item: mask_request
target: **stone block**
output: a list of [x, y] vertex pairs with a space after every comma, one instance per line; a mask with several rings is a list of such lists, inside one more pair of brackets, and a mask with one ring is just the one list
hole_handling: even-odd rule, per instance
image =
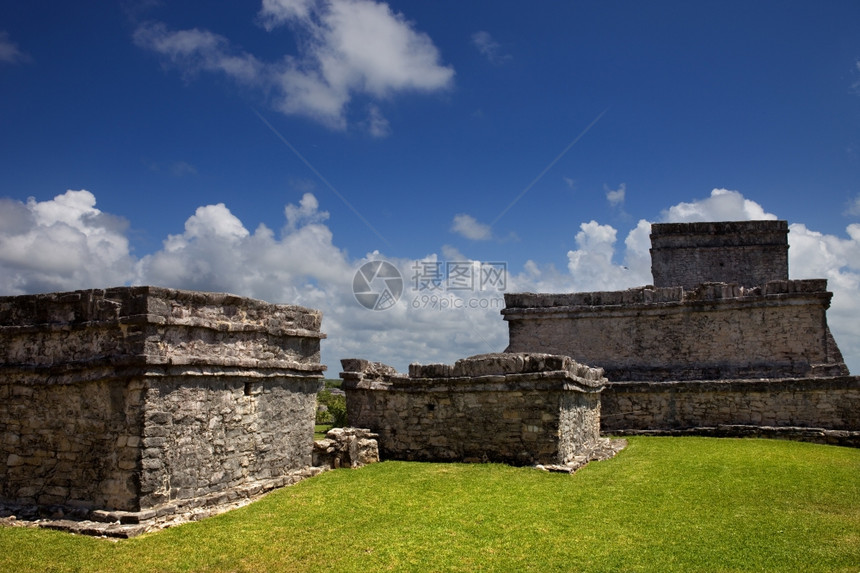
[[292, 305], [275, 305], [231, 295], [146, 287], [123, 287], [111, 289], [0, 298], [0, 465], [0, 502], [68, 504], [72, 502], [107, 511], [175, 510], [179, 501], [197, 500], [201, 492], [228, 492], [260, 480], [262, 488], [279, 477], [304, 470], [310, 462], [316, 397], [324, 368], [319, 362], [320, 312]]

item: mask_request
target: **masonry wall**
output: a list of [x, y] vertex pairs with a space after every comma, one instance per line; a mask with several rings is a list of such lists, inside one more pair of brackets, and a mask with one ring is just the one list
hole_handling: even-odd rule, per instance
[[602, 394], [603, 415], [601, 421], [602, 431], [610, 433], [621, 430], [676, 430], [734, 425], [816, 428], [853, 431], [860, 431], [860, 378], [852, 375], [821, 379], [743, 380], [671, 382], [650, 383], [646, 382], [609, 383]]
[[787, 221], [752, 221], [651, 224], [651, 240], [652, 274], [655, 286], [660, 287], [680, 286], [689, 289], [706, 282], [734, 283], [746, 287], [755, 287], [771, 281], [783, 281], [788, 279], [788, 226]]
[[10, 376], [7, 369], [0, 385], [0, 499], [28, 505], [63, 505], [88, 508], [97, 507], [127, 510], [138, 510], [141, 435], [143, 426], [143, 408], [144, 382], [112, 380], [108, 377], [78, 384], [39, 384], [30, 376]]
[[154, 508], [169, 512], [185, 502], [196, 504], [219, 503], [241, 494], [284, 484], [292, 474], [310, 466], [316, 393], [320, 387], [323, 366], [319, 364], [320, 312], [300, 307], [270, 304], [229, 295], [144, 287], [110, 289], [0, 298], [0, 500], [20, 504], [54, 505], [135, 512]]
[[192, 379], [179, 375], [149, 381], [146, 393], [146, 409], [141, 442], [140, 507], [149, 508], [181, 500], [202, 499], [237, 490], [250, 484], [277, 484], [281, 480], [312, 465], [313, 422], [316, 408], [316, 393], [320, 387], [319, 380], [279, 377], [249, 380], [227, 375], [213, 375]]
[[578, 455], [588, 455], [599, 439], [600, 391], [605, 381], [601, 371], [577, 364], [566, 357], [512, 355], [485, 355], [459, 361], [454, 365], [411, 365], [409, 377], [386, 366], [361, 360], [344, 360], [343, 387], [346, 392], [349, 425], [369, 429], [378, 435], [380, 455], [383, 459], [433, 461], [502, 462], [516, 465], [547, 464], [565, 464]]
[[849, 374], [827, 326], [826, 313], [831, 297], [824, 280], [775, 281], [750, 289], [730, 284], [705, 284], [695, 289], [642, 287], [625, 291], [560, 294], [505, 294], [506, 307], [502, 312], [509, 325], [509, 352], [541, 352], [571, 356], [575, 361], [601, 366], [611, 381], [655, 381], [754, 378], [818, 377]]

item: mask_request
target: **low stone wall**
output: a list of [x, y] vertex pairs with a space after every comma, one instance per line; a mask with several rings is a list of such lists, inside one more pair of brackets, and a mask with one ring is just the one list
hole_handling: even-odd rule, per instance
[[78, 516], [106, 514], [134, 522], [202, 506], [223, 504], [295, 481], [311, 464], [316, 392], [320, 389], [324, 367], [319, 362], [320, 312], [296, 306], [271, 304], [235, 296], [148, 287], [121, 288], [0, 298], [0, 505], [55, 507], [51, 512]]
[[358, 359], [343, 360], [343, 388], [346, 394], [349, 425], [370, 429], [379, 435], [380, 456], [384, 459], [431, 461], [503, 462], [516, 465], [567, 464], [578, 456], [587, 456], [599, 443], [600, 392], [606, 381], [601, 370], [578, 364], [567, 357], [525, 353], [483, 355], [461, 360], [452, 365], [411, 365], [409, 375], [399, 374], [391, 367]]
[[860, 376], [842, 376], [829, 378], [794, 379], [660, 382], [609, 382], [601, 395], [602, 403], [601, 428], [606, 433], [626, 433], [638, 431], [670, 431], [729, 426], [784, 428], [809, 428], [860, 432]]
[[574, 360], [602, 366], [611, 381], [661, 381], [715, 379], [826, 377], [849, 374], [840, 352], [827, 327], [826, 313], [832, 294], [826, 290], [826, 280], [772, 281], [757, 288], [744, 288], [736, 284], [708, 283], [691, 290], [675, 287], [658, 288], [647, 286], [624, 291], [557, 294], [505, 293], [506, 308], [501, 312], [509, 326], [509, 352], [543, 352], [571, 356]]

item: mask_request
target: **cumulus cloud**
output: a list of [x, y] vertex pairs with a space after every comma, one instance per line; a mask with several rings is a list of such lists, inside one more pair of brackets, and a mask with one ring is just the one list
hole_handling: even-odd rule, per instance
[[483, 31], [478, 31], [473, 34], [471, 38], [473, 44], [484, 57], [493, 64], [498, 65], [502, 64], [512, 59], [512, 56], [503, 52], [501, 46], [492, 36], [489, 32]]
[[[347, 108], [356, 94], [382, 100], [403, 91], [432, 92], [449, 88], [453, 83], [454, 69], [440, 63], [440, 53], [428, 35], [418, 31], [402, 14], [392, 11], [387, 4], [373, 0], [264, 0], [258, 16], [266, 30], [288, 25], [301, 39], [298, 56], [286, 56], [279, 62], [265, 63], [248, 53], [233, 47], [226, 38], [206, 30], [172, 30], [160, 22], [150, 22], [139, 27], [133, 37], [138, 46], [160, 53], [168, 62], [180, 68], [187, 77], [202, 71], [222, 73], [244, 85], [250, 85], [270, 94], [272, 107], [285, 114], [310, 117], [334, 129], [344, 129], [347, 125]], [[375, 138], [389, 134], [388, 124], [377, 105], [371, 108], [366, 127]]]
[[471, 240], [488, 240], [492, 238], [492, 233], [490, 225], [485, 224], [478, 221], [470, 215], [466, 214], [457, 214], [454, 218], [451, 229], [451, 231]]
[[17, 44], [10, 40], [8, 33], [4, 31], [0, 31], [0, 63], [15, 64], [25, 63], [31, 61], [30, 56], [23, 52], [18, 48]]
[[126, 236], [127, 223], [124, 219], [104, 213], [95, 207], [96, 197], [87, 190], [71, 190], [48, 201], [37, 201], [30, 197], [26, 203], [9, 199], [0, 199], [0, 291], [6, 294], [16, 294], [108, 286], [124, 284], [131, 276], [133, 261]]
[[322, 223], [329, 214], [319, 211], [316, 197], [305, 193], [299, 205], [287, 205], [284, 210], [286, 222], [280, 234], [261, 224], [252, 234], [225, 204], [202, 206], [186, 221], [183, 233], [169, 236], [165, 241], [162, 249], [141, 259], [138, 264], [135, 282], [193, 289], [222, 291], [260, 298], [271, 301], [313, 305], [326, 291], [348, 282], [349, 266], [343, 252], [332, 244], [332, 232]]
[[777, 219], [776, 215], [764, 211], [763, 207], [754, 201], [744, 198], [740, 192], [724, 189], [714, 189], [708, 198], [691, 202], [682, 202], [662, 212], [662, 219], [667, 222], [692, 222], [715, 221], [751, 220], [772, 220]]
[[[587, 223], [582, 223], [575, 239], [579, 248], [568, 252], [568, 268], [572, 291], [617, 290], [650, 283], [650, 259], [646, 262], [642, 260], [648, 256], [648, 248], [639, 243], [649, 240], [650, 224], [642, 220], [637, 227], [629, 233], [625, 241], [626, 249], [622, 264], [615, 262], [617, 230], [609, 225], [602, 225], [593, 220]], [[646, 229], [643, 237], [642, 229]]]
[[[168, 236], [160, 249], [137, 260], [129, 254], [126, 221], [98, 210], [92, 192], [71, 190], [48, 201], [0, 199], [0, 294], [14, 294], [101, 287], [124, 284], [147, 284], [233, 293], [279, 303], [303, 304], [324, 311], [323, 329], [329, 337], [323, 344], [323, 361], [336, 370], [339, 358], [355, 356], [384, 361], [404, 370], [409, 362], [449, 362], [473, 354], [503, 350], [507, 344], [507, 325], [498, 315], [503, 305], [502, 292], [561, 292], [621, 289], [650, 284], [650, 221], [642, 220], [625, 234], [612, 226], [594, 221], [582, 222], [575, 237], [577, 248], [568, 252], [566, 269], [536, 260], [527, 261], [521, 269], [504, 268], [504, 282], [493, 281], [501, 271], [491, 263], [474, 260], [451, 246], [417, 258], [391, 258], [378, 251], [353, 260], [336, 243], [326, 223], [329, 215], [310, 192], [284, 208], [284, 223], [278, 231], [259, 224], [253, 231], [222, 203], [202, 206], [189, 216], [182, 231]], [[860, 222], [847, 226], [845, 236], [825, 235], [796, 222], [789, 227], [791, 278], [826, 278], [834, 297], [828, 318], [830, 326], [852, 372], [860, 368]], [[774, 218], [760, 205], [735, 191], [714, 190], [709, 197], [672, 206], [664, 210], [661, 222]], [[402, 299], [390, 310], [370, 311], [358, 304], [351, 289], [357, 268], [369, 260], [388, 260], [400, 270], [403, 282]], [[482, 228], [466, 215], [464, 228]]]

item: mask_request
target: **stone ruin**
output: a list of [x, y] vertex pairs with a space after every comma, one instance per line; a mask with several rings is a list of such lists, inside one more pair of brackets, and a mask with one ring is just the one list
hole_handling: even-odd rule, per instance
[[371, 428], [378, 436], [380, 454], [383, 459], [453, 462], [498, 462], [516, 465], [541, 465], [573, 471], [588, 461], [614, 455], [618, 445], [600, 437], [600, 393], [607, 382], [602, 370], [577, 363], [566, 356], [530, 353], [480, 355], [460, 360], [453, 364], [410, 365], [408, 374], [397, 373], [391, 366], [360, 359], [343, 359], [341, 376], [346, 393], [348, 418], [351, 426]]
[[850, 376], [828, 327], [826, 313], [833, 293], [826, 291], [826, 280], [788, 280], [788, 227], [786, 221], [745, 221], [741, 222], [652, 224], [652, 272], [655, 284], [623, 291], [557, 294], [507, 293], [502, 313], [509, 326], [509, 352], [542, 352], [567, 355], [578, 361], [603, 367], [609, 380], [602, 396], [601, 427], [607, 433], [694, 433], [720, 435], [784, 435], [844, 445], [860, 445], [860, 377]]
[[324, 367], [319, 362], [321, 312], [297, 306], [274, 305], [235, 296], [147, 287], [121, 288], [0, 298], [0, 506], [52, 518], [73, 531], [120, 536], [139, 534], [153, 523], [179, 516], [202, 516], [313, 474], [312, 455], [316, 394], [321, 389]]
[[342, 361], [349, 422], [361, 428], [332, 429], [323, 440], [313, 443], [316, 394], [322, 387], [320, 312], [298, 306], [270, 304], [237, 296], [149, 287], [128, 287], [0, 298], [0, 521], [12, 511], [27, 517], [50, 516], [52, 526], [84, 533], [127, 537], [176, 520], [195, 519], [232, 507], [327, 468], [356, 467], [379, 458], [434, 461], [501, 462], [571, 471], [590, 460], [611, 457], [624, 443], [600, 438], [603, 433], [681, 433], [778, 436], [860, 446], [860, 377], [850, 376], [825, 320], [831, 296], [824, 280], [789, 280], [785, 220], [652, 225], [652, 285], [616, 292], [505, 295], [510, 344], [505, 353], [470, 357], [452, 364], [411, 365], [408, 375], [363, 359]]

